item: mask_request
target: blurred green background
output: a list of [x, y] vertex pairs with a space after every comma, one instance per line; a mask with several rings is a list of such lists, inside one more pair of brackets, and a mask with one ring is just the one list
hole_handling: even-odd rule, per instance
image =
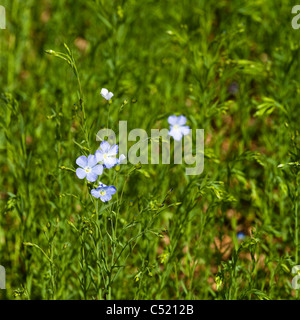
[[[6, 30], [0, 30], [0, 193], [1, 203], [0, 226], [0, 264], [6, 267], [6, 290], [0, 290], [0, 299], [297, 299], [297, 291], [292, 288], [292, 267], [298, 264], [298, 203], [299, 141], [298, 132], [299, 102], [299, 30], [293, 30], [291, 25], [293, 1], [228, 0], [210, 1], [199, 0], [129, 1], [2, 0], [0, 4], [6, 8]], [[123, 198], [106, 206], [100, 202], [96, 208], [89, 194], [90, 186], [77, 178], [72, 170], [76, 168], [75, 159], [82, 154], [94, 153], [100, 144], [96, 140], [97, 131], [106, 126], [118, 132], [118, 120], [128, 120], [128, 129], [143, 128], [150, 134], [150, 128], [168, 128], [167, 116], [185, 114], [192, 129], [205, 129], [205, 168], [201, 176], [185, 176], [185, 165], [147, 165], [137, 168], [129, 164], [122, 166], [119, 172], [109, 171], [103, 181], [114, 181], [120, 195], [124, 185]], [[83, 137], [77, 81], [72, 70], [65, 61], [46, 54], [45, 50], [65, 51], [64, 42], [71, 49], [78, 70], [85, 104], [88, 138]], [[114, 93], [111, 106], [102, 99], [99, 92], [104, 86]], [[110, 257], [120, 257], [117, 268]], [[242, 241], [236, 237], [240, 231], [246, 236]], [[165, 206], [161, 212], [159, 207], [163, 201]], [[98, 233], [103, 229], [103, 239]]]

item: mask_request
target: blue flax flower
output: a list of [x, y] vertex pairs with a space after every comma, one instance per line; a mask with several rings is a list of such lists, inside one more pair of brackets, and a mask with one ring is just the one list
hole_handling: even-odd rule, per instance
[[113, 185], [109, 186], [107, 186], [100, 182], [98, 187], [96, 189], [92, 189], [91, 192], [92, 195], [96, 198], [100, 198], [101, 201], [104, 202], [111, 200], [113, 194], [115, 194], [117, 190], [116, 189]]
[[126, 159], [126, 156], [123, 154], [122, 153], [118, 159], [117, 158], [117, 163], [115, 164], [120, 165], [122, 161]]
[[96, 157], [98, 162], [102, 162], [104, 167], [108, 168], [109, 169], [113, 167], [117, 164], [118, 160], [116, 157], [116, 156], [118, 152], [118, 145], [115, 144], [111, 146], [110, 145], [107, 141], [102, 141], [100, 145], [100, 149], [97, 150], [95, 154]]
[[76, 159], [76, 163], [80, 168], [76, 168], [76, 174], [79, 179], [83, 179], [86, 177], [87, 180], [91, 182], [95, 182], [99, 174], [100, 176], [103, 172], [103, 167], [101, 164], [97, 165], [97, 160], [96, 156], [92, 155], [87, 156], [89, 157], [83, 156], [81, 156]]
[[102, 96], [104, 98], [109, 101], [113, 97], [113, 93], [108, 91], [106, 88], [102, 88], [100, 93]]
[[185, 135], [189, 134], [190, 130], [189, 126], [184, 125], [187, 121], [186, 117], [182, 115], [178, 116], [172, 115], [168, 117], [168, 123], [170, 124], [170, 128], [169, 135], [173, 137], [174, 139], [175, 140], [180, 141], [184, 135]]
[[244, 233], [243, 232], [239, 232], [237, 235], [237, 239], [240, 240], [244, 240], [246, 237]]

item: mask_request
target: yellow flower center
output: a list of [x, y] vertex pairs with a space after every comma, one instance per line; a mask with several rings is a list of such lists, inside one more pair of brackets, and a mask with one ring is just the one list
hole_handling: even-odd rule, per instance
[[100, 191], [100, 195], [103, 196], [107, 193], [104, 191]]
[[91, 169], [90, 167], [86, 167], [84, 170], [88, 173], [92, 170]]

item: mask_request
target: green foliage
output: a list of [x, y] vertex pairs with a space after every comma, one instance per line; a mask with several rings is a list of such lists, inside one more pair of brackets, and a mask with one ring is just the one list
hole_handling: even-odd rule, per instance
[[[0, 264], [6, 268], [6, 290], [0, 290], [0, 299], [296, 299], [299, 293], [292, 288], [292, 267], [299, 264], [299, 185], [300, 141], [298, 127], [300, 80], [299, 42], [300, 32], [291, 28], [291, 1], [258, 1], [234, 0], [230, 1], [174, 0], [159, 1], [115, 0], [49, 0], [37, 1], [3, 0], [7, 15], [7, 29], [0, 31], [0, 154]], [[118, 190], [112, 200], [105, 204], [89, 195], [94, 184], [78, 179], [75, 174], [77, 157], [95, 152], [99, 145], [96, 136], [99, 129], [112, 128], [117, 134], [119, 120], [128, 120], [128, 129], [144, 128], [150, 136], [152, 128], [168, 128], [167, 117], [172, 114], [185, 115], [191, 128], [205, 129], [205, 155], [204, 172], [198, 176], [185, 176], [185, 165], [121, 165], [104, 173], [102, 181], [115, 185]], [[100, 95], [101, 88], [107, 88], [114, 93], [113, 101], [107, 102]], [[236, 236], [239, 232], [246, 234], [242, 240]]]

